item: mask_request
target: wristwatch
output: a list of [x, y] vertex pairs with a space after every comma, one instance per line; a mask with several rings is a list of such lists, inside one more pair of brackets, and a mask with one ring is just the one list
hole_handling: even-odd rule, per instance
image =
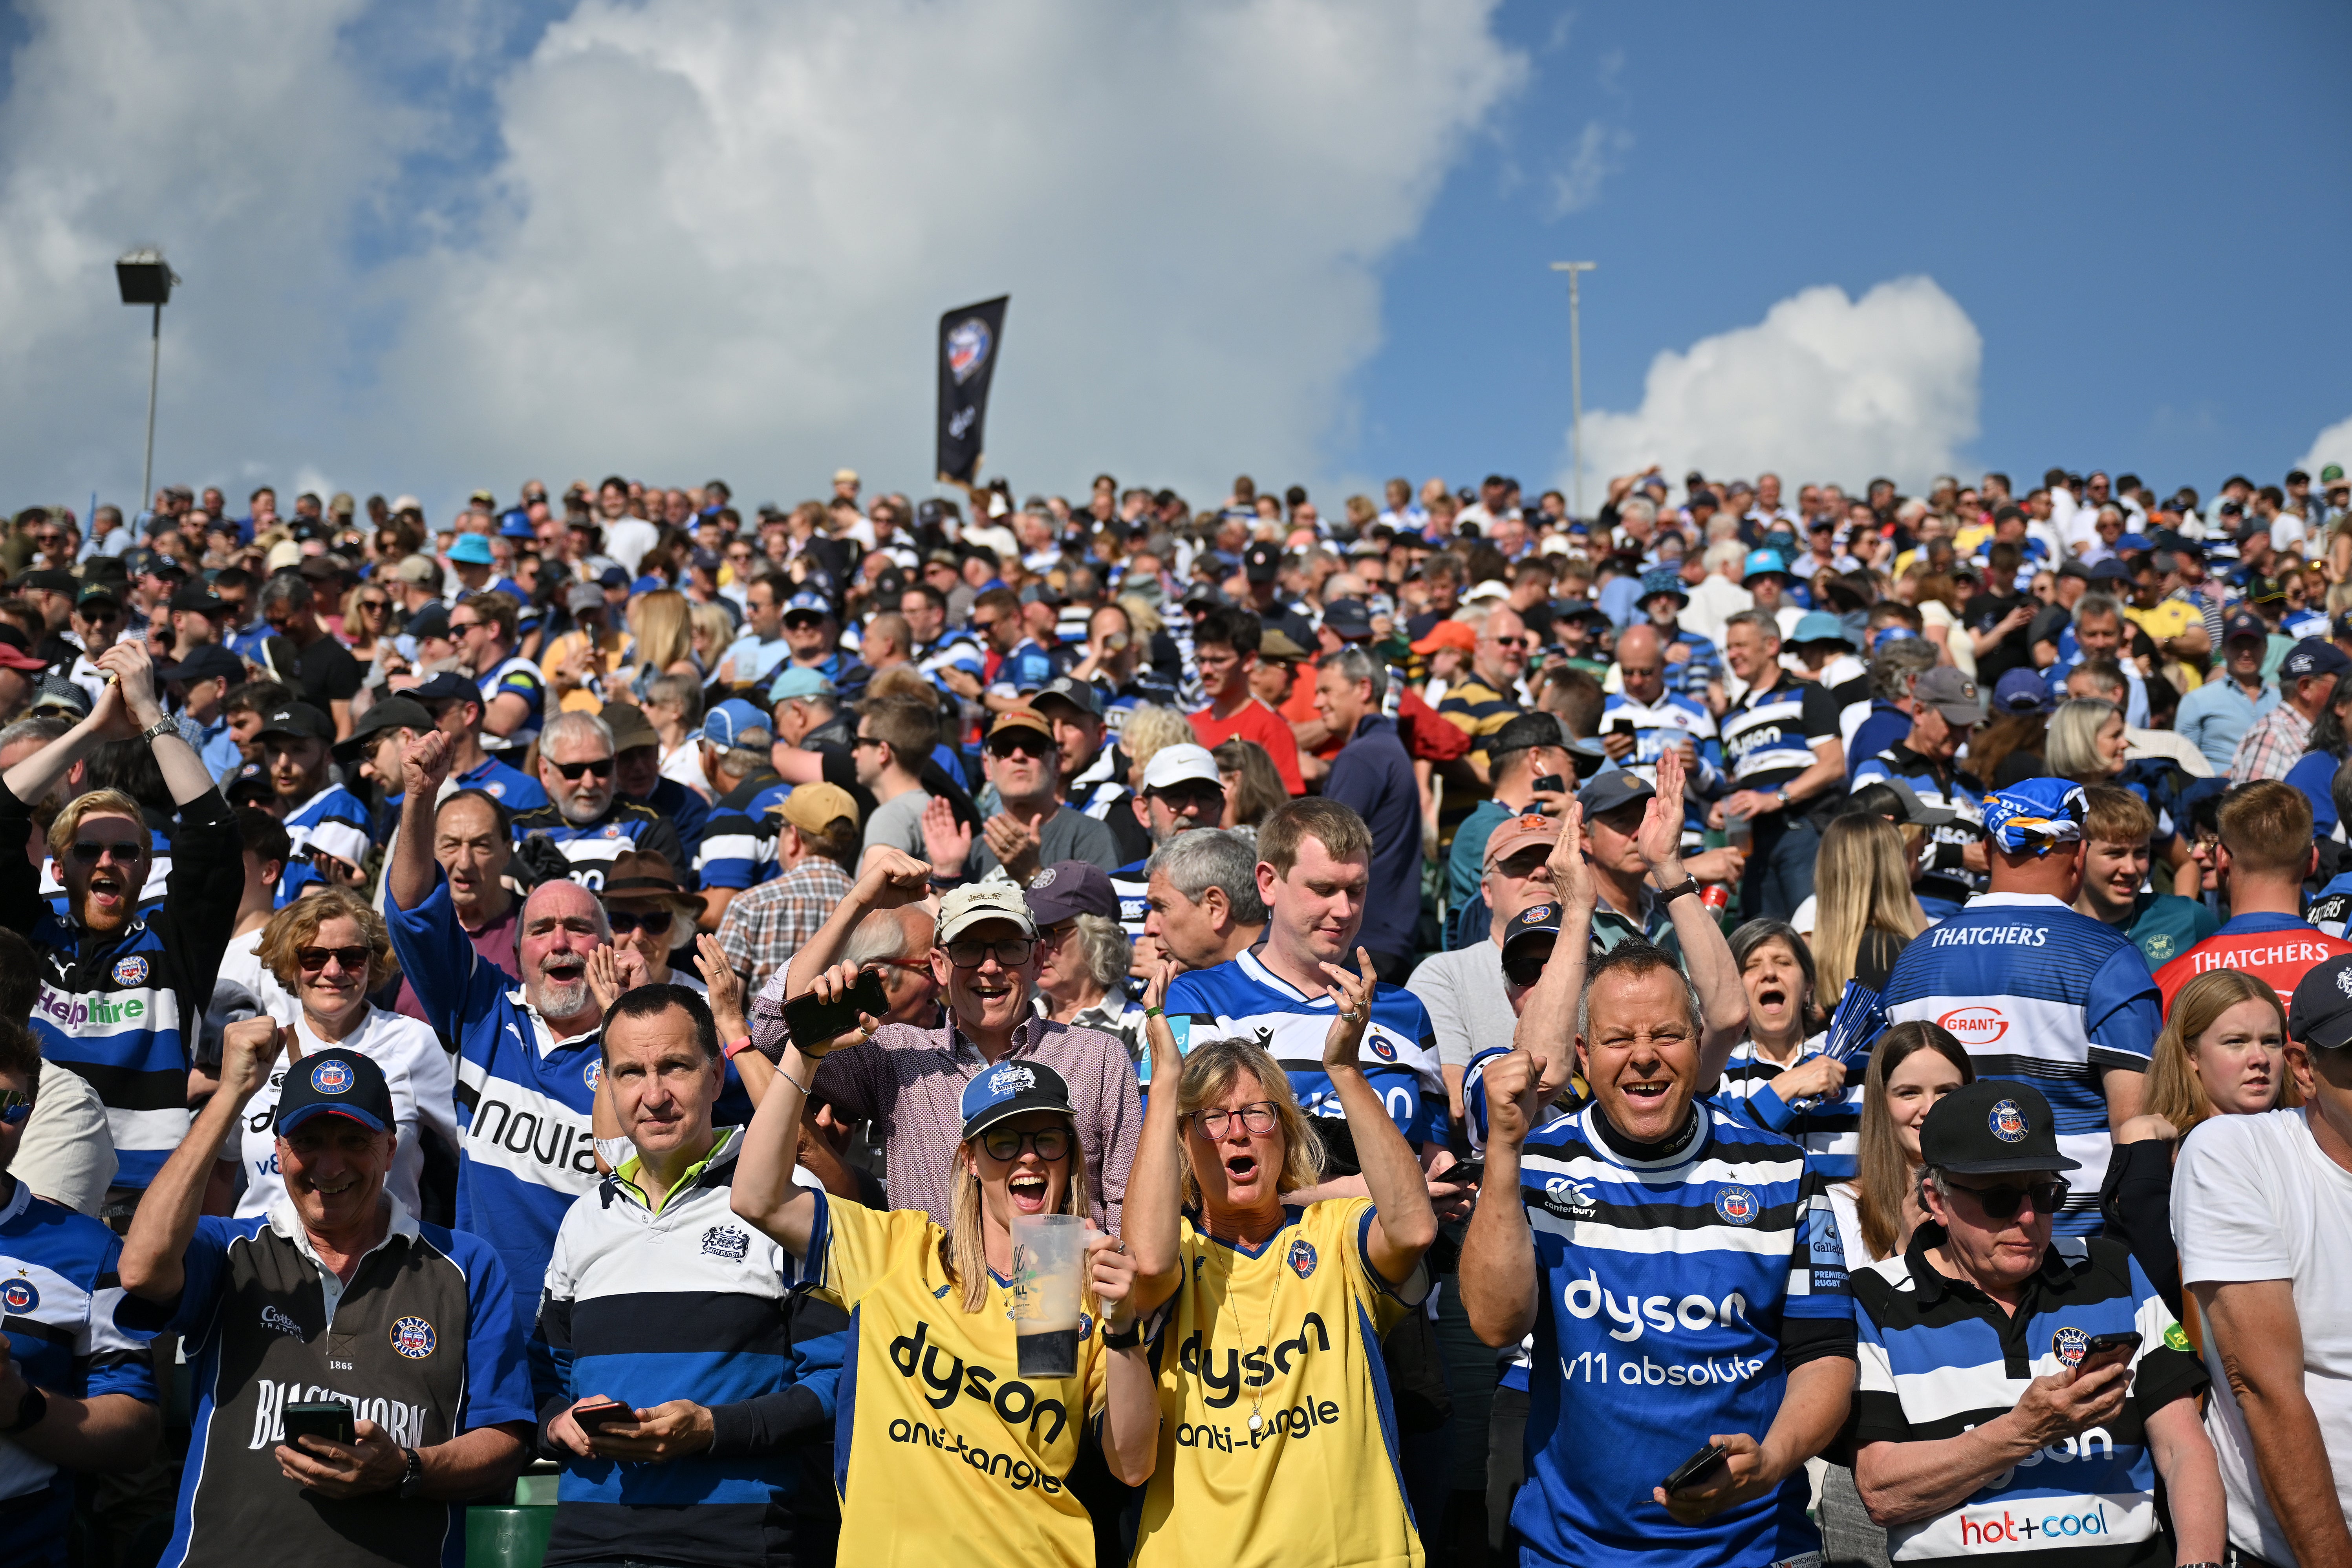
[[1785, 786], [1775, 789], [1774, 795], [1780, 808], [1785, 810], [1790, 804], [1790, 797]]
[[178, 733], [177, 721], [168, 715], [141, 731], [139, 739], [142, 742], [151, 745], [155, 739], [166, 733]]
[[19, 1401], [16, 1416], [13, 1424], [0, 1430], [0, 1435], [13, 1436], [25, 1433], [39, 1424], [47, 1415], [47, 1400], [45, 1392], [40, 1388], [28, 1383]]
[[1682, 882], [1660, 889], [1657, 893], [1657, 901], [1664, 903], [1686, 895], [1696, 895], [1701, 892], [1700, 885], [1695, 878], [1687, 877]]
[[423, 1480], [421, 1457], [415, 1448], [404, 1448], [404, 1469], [397, 1489], [397, 1496], [402, 1500], [414, 1500], [420, 1496]]

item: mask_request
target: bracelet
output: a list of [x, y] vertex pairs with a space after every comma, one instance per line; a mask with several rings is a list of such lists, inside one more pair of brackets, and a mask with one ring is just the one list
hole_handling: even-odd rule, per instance
[[730, 1061], [752, 1046], [752, 1037], [747, 1034], [722, 1046], [722, 1055], [724, 1058]]
[[1127, 1330], [1115, 1331], [1106, 1328], [1102, 1342], [1106, 1349], [1123, 1350], [1136, 1348], [1142, 1342], [1142, 1325], [1139, 1319], [1131, 1322]]
[[813, 1094], [812, 1085], [804, 1085], [794, 1079], [779, 1066], [776, 1069], [777, 1076], [782, 1077], [806, 1098]]
[[152, 745], [154, 740], [166, 733], [178, 734], [177, 721], [167, 715], [141, 731], [138, 738], [143, 743]]
[[1157, 1017], [1165, 1017], [1164, 1008], [1159, 1007], [1149, 1007], [1144, 1010], [1144, 1015], [1147, 1018]]

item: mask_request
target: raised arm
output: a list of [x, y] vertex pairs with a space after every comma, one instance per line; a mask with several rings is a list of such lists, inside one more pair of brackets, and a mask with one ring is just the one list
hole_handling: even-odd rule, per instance
[[409, 741], [403, 752], [402, 765], [404, 788], [400, 828], [387, 876], [388, 897], [396, 909], [411, 911], [429, 899], [440, 879], [440, 868], [433, 854], [438, 792], [450, 769], [454, 751], [449, 736], [436, 729]]
[[[868, 1041], [878, 1024], [871, 1016], [860, 1013], [858, 1031], [813, 1053], [788, 1040], [771, 1082], [746, 1132], [731, 1191], [732, 1210], [803, 1260], [810, 1249], [815, 1220], [815, 1197], [794, 1182], [793, 1174], [801, 1135], [802, 1115], [817, 1062], [835, 1046]], [[856, 981], [856, 967], [844, 963], [818, 976], [813, 988], [828, 1001], [836, 1000]]]
[[1536, 1261], [1531, 1231], [1520, 1196], [1522, 1150], [1547, 1093], [1539, 1089], [1541, 1063], [1523, 1047], [1489, 1061], [1484, 1076], [1489, 1113], [1482, 1201], [1473, 1210], [1460, 1259], [1458, 1287], [1473, 1330], [1483, 1343], [1498, 1348], [1516, 1343], [1532, 1329], [1538, 1314]]
[[[1748, 1023], [1747, 994], [1727, 941], [1711, 910], [1699, 897], [1688, 894], [1669, 900], [1667, 907], [1684, 962], [1701, 1005], [1703, 1033], [1699, 1087], [1702, 1093], [1710, 1092]], [[1658, 888], [1674, 888], [1688, 881], [1680, 853], [1686, 768], [1679, 749], [1668, 748], [1657, 767], [1657, 790], [1637, 835], [1636, 847]]]
[[1160, 960], [1143, 999], [1153, 1090], [1147, 1098], [1141, 1131], [1126, 1188], [1120, 1231], [1136, 1261], [1135, 1301], [1138, 1312], [1147, 1316], [1172, 1295], [1181, 1282], [1180, 1216], [1185, 1163], [1181, 1142], [1180, 1091], [1182, 1059], [1164, 1015], [1166, 993], [1174, 974], [1173, 963]]
[[818, 977], [838, 962], [856, 927], [867, 914], [919, 901], [928, 895], [931, 867], [902, 850], [879, 845], [866, 855], [849, 894], [842, 899], [815, 934], [794, 955], [786, 968], [771, 976], [755, 1003], [755, 1012], [811, 990]]
[[1328, 962], [1321, 965], [1338, 1011], [1326, 1038], [1323, 1065], [1352, 1134], [1362, 1174], [1376, 1212], [1366, 1243], [1370, 1263], [1385, 1281], [1399, 1285], [1409, 1279], [1437, 1236], [1436, 1217], [1421, 1164], [1360, 1066], [1360, 1053], [1378, 982], [1369, 951], [1358, 949], [1359, 973]]
[[206, 1186], [215, 1159], [251, 1097], [267, 1080], [271, 1065], [292, 1040], [292, 1029], [265, 1016], [229, 1024], [224, 1033], [219, 1086], [142, 1197], [122, 1245], [119, 1276], [126, 1292], [147, 1301], [168, 1302], [178, 1297], [184, 1282], [184, 1258], [194, 1234]]
[[[125, 640], [118, 642], [96, 659], [97, 668], [117, 678], [109, 691], [120, 690], [126, 720], [119, 738], [137, 735], [164, 722], [166, 716], [155, 694], [153, 665], [144, 641]], [[209, 769], [175, 727], [161, 731], [151, 742], [151, 751], [176, 805], [186, 805], [216, 789]]]
[[1582, 847], [1582, 806], [1571, 798], [1562, 812], [1560, 834], [1546, 869], [1560, 910], [1560, 929], [1552, 953], [1538, 981], [1526, 998], [1513, 1044], [1530, 1054], [1538, 1065], [1542, 1103], [1570, 1080], [1574, 1069], [1573, 1040], [1576, 1011], [1590, 954], [1590, 931], [1596, 900], [1595, 889]]

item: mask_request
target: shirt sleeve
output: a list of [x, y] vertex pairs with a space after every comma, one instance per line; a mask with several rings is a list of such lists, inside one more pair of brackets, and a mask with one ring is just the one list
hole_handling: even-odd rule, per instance
[[467, 1380], [464, 1405], [453, 1427], [459, 1433], [502, 1423], [537, 1423], [523, 1326], [517, 1321], [509, 1276], [497, 1252], [486, 1243], [468, 1237], [471, 1246], [459, 1246], [455, 1261], [464, 1268], [467, 1280]]
[[2171, 1220], [2180, 1256], [2183, 1285], [2293, 1279], [2296, 1271], [2293, 1247], [2269, 1194], [2277, 1178], [2244, 1125], [2268, 1119], [2215, 1116], [2192, 1130], [2184, 1141], [2174, 1168], [2171, 1190]]
[[1817, 683], [1807, 682], [1801, 700], [1801, 721], [1808, 744], [1817, 748], [1823, 740], [1839, 740], [1842, 735], [1838, 703], [1827, 689]]
[[1121, 1235], [1124, 1197], [1139, 1138], [1141, 1113], [1139, 1085], [1122, 1045], [1117, 1049], [1101, 1051], [1100, 1084], [1097, 1097], [1098, 1122], [1097, 1153], [1099, 1168], [1093, 1173], [1103, 1214], [1103, 1229], [1114, 1236]]
[[118, 1321], [127, 1321], [141, 1332], [170, 1331], [181, 1334], [193, 1352], [208, 1342], [215, 1324], [215, 1315], [225, 1275], [228, 1245], [240, 1235], [249, 1235], [259, 1221], [240, 1222], [215, 1216], [201, 1216], [182, 1259], [184, 1277], [180, 1293], [169, 1301], [152, 1302], [128, 1298], [118, 1310]]
[[2085, 1009], [2089, 1030], [2089, 1061], [2095, 1067], [2146, 1072], [2149, 1066], [2156, 1039], [2163, 1026], [2163, 1004], [2156, 983], [2136, 946], [2120, 945], [2093, 976]]
[[146, 1333], [131, 1331], [118, 1320], [127, 1299], [119, 1280], [120, 1243], [110, 1241], [101, 1258], [100, 1269], [91, 1285], [89, 1310], [73, 1352], [81, 1384], [79, 1397], [90, 1398], [118, 1393], [150, 1403], [159, 1398]]
[[1910, 1441], [1911, 1429], [1893, 1378], [1891, 1361], [1881, 1330], [1872, 1316], [1866, 1301], [1857, 1301], [1853, 1319], [1858, 1382], [1854, 1398], [1855, 1446], [1857, 1449], [1873, 1443]]
[[566, 1453], [554, 1447], [546, 1438], [546, 1424], [573, 1402], [572, 1320], [576, 1287], [569, 1254], [572, 1231], [569, 1213], [565, 1224], [558, 1228], [528, 1345], [529, 1373], [540, 1426], [541, 1455], [561, 1460]]
[[910, 1261], [917, 1247], [936, 1247], [940, 1230], [922, 1210], [874, 1211], [821, 1190], [811, 1190], [815, 1211], [807, 1257], [797, 1260], [795, 1277], [788, 1283], [812, 1288], [823, 1298], [847, 1310], [893, 1268]]

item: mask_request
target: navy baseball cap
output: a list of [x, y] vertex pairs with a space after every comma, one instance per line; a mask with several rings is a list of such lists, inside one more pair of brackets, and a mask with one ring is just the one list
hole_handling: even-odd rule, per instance
[[2080, 1163], [2058, 1152], [2053, 1114], [2044, 1096], [2032, 1085], [2019, 1081], [1987, 1078], [1956, 1089], [1937, 1102], [1920, 1125], [1923, 1163], [1960, 1174], [2063, 1172], [2080, 1169]]
[[2281, 663], [2279, 676], [2284, 680], [2340, 674], [2352, 668], [2352, 660], [2326, 638], [2313, 637], [2301, 639]]
[[2003, 713], [2047, 712], [2054, 710], [2055, 704], [2042, 676], [2038, 672], [2025, 668], [2012, 668], [2002, 675], [1995, 685], [1992, 706]]
[[831, 617], [834, 613], [831, 604], [820, 595], [805, 590], [792, 595], [783, 606], [783, 618], [788, 621], [796, 614], [814, 614], [822, 617]]
[[2290, 1034], [2296, 1041], [2309, 1047], [2335, 1050], [2352, 1043], [2352, 955], [2341, 955], [2325, 960], [2305, 972], [2294, 989], [2290, 1010]]
[[1618, 809], [1627, 805], [1648, 800], [1655, 795], [1654, 787], [1630, 770], [1620, 768], [1602, 773], [1579, 791], [1577, 798], [1588, 820]]
[[2230, 616], [2225, 622], [2222, 641], [2226, 643], [2242, 638], [2267, 643], [2269, 632], [2266, 623], [2258, 616], [2250, 611], [2242, 610]]
[[1051, 1111], [1076, 1121], [1067, 1085], [1057, 1072], [1037, 1061], [1007, 1059], [981, 1073], [968, 1084], [961, 1098], [961, 1110], [963, 1116], [962, 1140], [971, 1140], [996, 1123], [1028, 1111]]
[[1082, 914], [1093, 914], [1117, 920], [1120, 911], [1118, 896], [1107, 874], [1091, 862], [1072, 859], [1054, 863], [1040, 868], [1023, 893], [1035, 924], [1041, 930]]
[[363, 1053], [347, 1049], [328, 1049], [306, 1056], [287, 1064], [276, 1116], [276, 1130], [282, 1137], [314, 1117], [330, 1114], [344, 1117], [375, 1132], [395, 1126], [395, 1117], [387, 1081], [381, 1067]]
[[245, 669], [243, 661], [225, 647], [215, 644], [202, 644], [191, 649], [185, 659], [155, 671], [156, 678], [168, 681], [202, 679], [224, 677], [233, 680], [243, 680]]

